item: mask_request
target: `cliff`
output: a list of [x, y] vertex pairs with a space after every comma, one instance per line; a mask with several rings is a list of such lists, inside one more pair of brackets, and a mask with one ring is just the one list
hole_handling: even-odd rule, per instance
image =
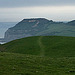
[[53, 22], [43, 18], [39, 18], [33, 19], [35, 18], [32, 19], [24, 19], [13, 27], [8, 29], [5, 33], [5, 36], [4, 37], [6, 41], [9, 41], [21, 38], [26, 37], [32, 36], [36, 36], [36, 34], [44, 30], [49, 22]]
[[74, 23], [75, 25], [75, 20], [71, 21], [67, 23], [59, 22], [55, 22], [51, 20], [48, 20], [44, 18], [35, 18], [31, 19], [24, 19], [13, 27], [9, 28], [5, 33], [4, 40], [5, 38], [6, 42], [8, 42], [13, 40], [22, 38], [32, 36], [41, 36], [39, 35], [47, 36], [52, 35], [55, 36], [53, 35], [60, 36], [71, 36], [75, 37], [75, 27]]

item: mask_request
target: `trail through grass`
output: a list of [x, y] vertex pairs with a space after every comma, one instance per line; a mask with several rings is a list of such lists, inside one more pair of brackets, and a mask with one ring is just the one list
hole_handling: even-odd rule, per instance
[[41, 35], [38, 39], [38, 43], [40, 47], [41, 53], [40, 51], [40, 56], [45, 56], [45, 47], [42, 42], [43, 35], [42, 37]]
[[56, 57], [54, 58], [59, 57], [75, 57], [75, 37], [71, 37], [57, 36], [37, 36], [35, 37], [29, 37], [25, 38], [12, 41], [5, 44], [1, 45], [0, 49], [7, 52], [18, 53], [25, 54], [38, 55], [43, 56]]

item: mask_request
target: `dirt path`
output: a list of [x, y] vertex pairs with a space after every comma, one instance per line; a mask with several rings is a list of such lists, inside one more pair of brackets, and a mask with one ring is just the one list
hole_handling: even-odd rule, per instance
[[42, 41], [43, 36], [40, 36], [38, 40], [38, 43], [40, 47], [41, 51], [40, 52], [40, 56], [44, 56], [45, 54], [45, 50], [43, 49], [45, 49], [43, 44]]

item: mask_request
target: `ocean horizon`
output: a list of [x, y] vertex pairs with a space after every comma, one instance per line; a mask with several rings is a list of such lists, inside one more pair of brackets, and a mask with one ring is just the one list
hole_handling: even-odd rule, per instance
[[0, 44], [5, 44], [7, 42], [0, 42]]
[[4, 35], [5, 33], [8, 29], [9, 28], [14, 26], [18, 23], [16, 22], [0, 22], [0, 38], [4, 38]]

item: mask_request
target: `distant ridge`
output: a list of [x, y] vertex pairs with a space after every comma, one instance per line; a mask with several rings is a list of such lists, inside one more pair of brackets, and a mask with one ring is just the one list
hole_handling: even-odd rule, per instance
[[54, 22], [54, 21], [43, 18], [33, 18], [29, 19], [24, 19], [20, 22], [18, 23], [13, 27], [9, 28], [5, 33], [5, 34], [4, 38], [6, 42], [12, 41], [13, 40], [22, 38], [26, 37], [35, 36], [41, 36], [39, 35], [44, 36], [49, 36], [53, 35], [58, 36], [70, 36], [75, 37], [75, 20], [71, 21], [67, 23], [61, 22]]
[[75, 20], [68, 22], [69, 25], [74, 25], [75, 27]]

